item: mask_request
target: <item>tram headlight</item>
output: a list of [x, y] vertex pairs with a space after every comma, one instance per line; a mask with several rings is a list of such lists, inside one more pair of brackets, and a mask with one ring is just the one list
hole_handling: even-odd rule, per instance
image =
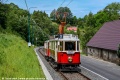
[[70, 55], [68, 58], [69, 63], [70, 62], [72, 62], [72, 57]]

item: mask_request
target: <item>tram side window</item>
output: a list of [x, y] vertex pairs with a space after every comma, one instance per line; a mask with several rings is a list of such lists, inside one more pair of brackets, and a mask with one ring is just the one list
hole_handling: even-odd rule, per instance
[[47, 50], [47, 43], [45, 43], [45, 47]]
[[79, 41], [77, 41], [77, 51], [79, 51]]
[[47, 46], [48, 48], [49, 50], [49, 41]]
[[63, 51], [63, 41], [61, 41], [60, 44], [60, 51]]
[[55, 51], [55, 41], [53, 42], [54, 48], [53, 48]]
[[53, 49], [53, 42], [51, 40], [51, 49]]
[[54, 49], [54, 40], [53, 42], [53, 51]]
[[44, 47], [46, 50], [46, 43], [44, 43]]
[[60, 45], [58, 45], [59, 51], [63, 51], [63, 41], [60, 41]]
[[51, 42], [49, 42], [49, 47], [51, 50]]
[[56, 49], [57, 47], [57, 40], [56, 42]]
[[54, 49], [54, 45], [52, 40], [52, 51]]
[[75, 50], [75, 42], [65, 42], [65, 50]]

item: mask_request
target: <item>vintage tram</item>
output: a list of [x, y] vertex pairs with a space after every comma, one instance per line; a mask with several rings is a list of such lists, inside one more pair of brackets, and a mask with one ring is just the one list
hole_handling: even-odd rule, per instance
[[56, 19], [57, 17], [60, 22], [59, 28], [59, 32], [58, 35], [54, 36], [55, 37], [49, 40], [45, 41], [44, 46], [45, 52], [45, 56], [47, 60], [51, 62], [51, 63], [57, 67], [57, 69], [71, 67], [77, 67], [79, 66], [81, 62], [80, 61], [80, 55], [79, 44], [80, 42], [77, 35], [69, 34], [65, 34], [64, 31], [64, 27], [66, 23], [66, 17], [68, 13], [66, 12], [64, 12], [63, 17], [63, 18], [64, 19], [60, 20], [59, 14], [57, 11], [56, 16], [57, 14]]
[[79, 42], [80, 42], [77, 35], [69, 34], [64, 34], [62, 35], [58, 35], [53, 37], [55, 38], [45, 41], [44, 46], [45, 52], [45, 56], [48, 61], [49, 61], [59, 69], [61, 68], [74, 67], [78, 67], [81, 62], [80, 61], [80, 57]]

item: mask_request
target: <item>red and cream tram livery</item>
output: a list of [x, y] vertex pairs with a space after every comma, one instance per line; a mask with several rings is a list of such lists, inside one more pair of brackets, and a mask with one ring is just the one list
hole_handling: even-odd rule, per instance
[[44, 42], [44, 48], [45, 54], [44, 54], [46, 59], [48, 60], [50, 55], [49, 42], [49, 40], [48, 40]]
[[79, 44], [79, 40], [77, 36], [76, 35], [68, 34], [63, 34], [61, 39], [59, 36], [58, 38], [50, 39], [50, 40], [45, 42], [44, 44], [45, 50], [46, 51], [45, 55], [49, 57], [49, 61], [53, 62], [54, 65], [58, 65], [56, 66], [60, 68], [64, 67], [67, 67], [72, 66], [70, 67], [75, 67], [79, 66], [80, 62], [80, 55]]

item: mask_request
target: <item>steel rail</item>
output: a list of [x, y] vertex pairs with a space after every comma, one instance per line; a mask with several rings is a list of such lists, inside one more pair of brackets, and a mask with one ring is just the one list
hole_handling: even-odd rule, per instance
[[65, 74], [60, 71], [57, 72], [66, 80], [69, 80], [69, 78], [64, 75]]
[[80, 75], [87, 79], [87, 80], [91, 80], [91, 79], [81, 73], [81, 71], [77, 71], [79, 75]]

